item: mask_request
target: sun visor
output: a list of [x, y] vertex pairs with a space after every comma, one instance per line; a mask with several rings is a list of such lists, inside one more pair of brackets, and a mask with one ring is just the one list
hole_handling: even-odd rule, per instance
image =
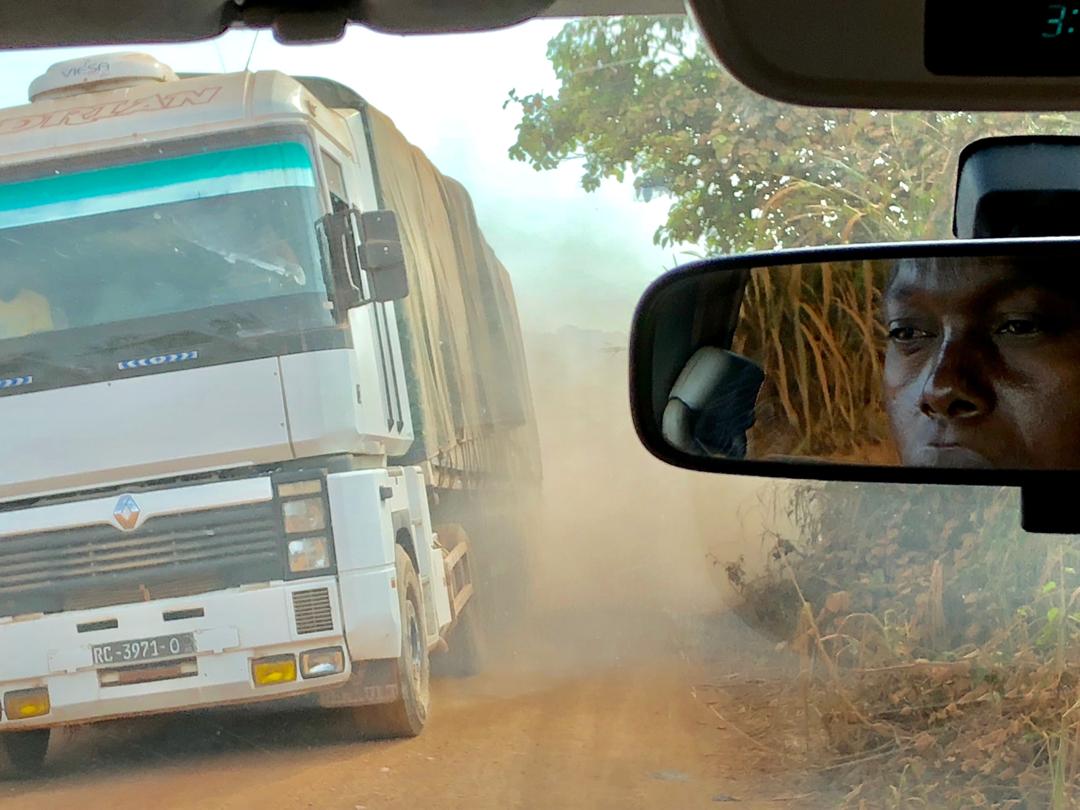
[[735, 76], [756, 91], [779, 100], [807, 105], [887, 109], [956, 110], [1080, 110], [1080, 4], [1006, 3], [996, 5], [962, 0], [929, 0], [912, 4], [889, 0], [773, 0], [688, 0], [689, 7], [715, 54]]
[[234, 26], [251, 29], [272, 28], [277, 39], [287, 42], [333, 41], [341, 36], [347, 24], [360, 24], [382, 31], [401, 34], [423, 34], [488, 30], [509, 26], [539, 15], [551, 4], [551, 0], [501, 0], [480, 3], [463, 0], [436, 3], [429, 0], [372, 0], [362, 3], [284, 3], [261, 0], [189, 0], [167, 3], [156, 0], [119, 0], [72, 3], [67, 0], [44, 0], [31, 4], [14, 0], [0, 0], [0, 48], [50, 47], [117, 44], [136, 42], [181, 42], [213, 38]]

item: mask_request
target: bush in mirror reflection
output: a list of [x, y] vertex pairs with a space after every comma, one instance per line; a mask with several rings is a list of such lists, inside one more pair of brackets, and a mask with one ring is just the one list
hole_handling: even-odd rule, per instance
[[882, 285], [887, 271], [884, 263], [865, 262], [755, 268], [747, 285], [733, 350], [760, 363], [767, 378], [758, 399], [755, 425], [750, 434], [750, 458], [771, 455], [806, 455], [835, 458], [880, 458], [884, 462], [895, 460], [881, 396], [882, 352], [885, 334], [879, 317]]

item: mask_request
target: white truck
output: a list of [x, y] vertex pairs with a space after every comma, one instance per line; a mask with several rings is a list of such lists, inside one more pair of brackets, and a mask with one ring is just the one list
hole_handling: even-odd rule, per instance
[[[469, 197], [401, 136], [390, 121], [342, 84], [269, 72], [180, 77], [148, 55], [124, 53], [58, 63], [31, 84], [29, 105], [0, 111], [0, 670], [0, 742], [14, 768], [31, 771], [44, 761], [51, 728], [106, 719], [247, 702], [297, 699], [346, 710], [365, 734], [416, 735], [428, 717], [430, 653], [452, 648], [472, 598], [471, 546], [461, 519], [500, 482], [537, 480], [539, 465], [518, 320], [507, 275], [478, 231]], [[452, 516], [440, 535], [431, 515], [441, 509]]]

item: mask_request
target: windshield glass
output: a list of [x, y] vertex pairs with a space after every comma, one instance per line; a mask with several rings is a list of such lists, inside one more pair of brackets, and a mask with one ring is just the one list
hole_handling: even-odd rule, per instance
[[[637, 298], [663, 271], [698, 257], [778, 247], [950, 237], [958, 155], [971, 140], [995, 134], [1080, 134], [1080, 115], [859, 111], [807, 108], [767, 100], [745, 89], [713, 59], [685, 16], [543, 19], [484, 34], [400, 38], [355, 27], [338, 43], [289, 47], [251, 29], [188, 45], [131, 45], [181, 76], [220, 74], [206, 103], [168, 106], [156, 83], [41, 102], [79, 115], [38, 115], [39, 129], [0, 126], [0, 805], [17, 810], [57, 806], [197, 808], [308, 806], [345, 810], [405, 808], [1068, 807], [1080, 796], [1080, 559], [1073, 538], [1021, 533], [1016, 492], [945, 487], [881, 487], [709, 476], [666, 467], [639, 446], [626, 397], [628, 329]], [[836, 356], [827, 313], [840, 311], [872, 333], [880, 303], [870, 290], [828, 274], [810, 297], [769, 276], [742, 313], [755, 343], [795, 362], [767, 371], [785, 384], [768, 423], [794, 447], [834, 425], [870, 421], [874, 355], [833, 370], [842, 387], [813, 386], [814, 370]], [[0, 108], [26, 105], [26, 86], [60, 60], [53, 84], [125, 68], [98, 47], [0, 53]], [[342, 251], [330, 251], [315, 223], [352, 208]], [[365, 300], [340, 303], [346, 260]], [[780, 311], [798, 339], [790, 346], [768, 312]]]
[[0, 183], [0, 306], [0, 336], [8, 338], [65, 328], [78, 328], [304, 292], [325, 292], [315, 231], [318, 208], [314, 169], [306, 146], [293, 141], [167, 156], [176, 149], [154, 148], [154, 159], [143, 153], [111, 157], [113, 166], [87, 167], [85, 158], [45, 166], [36, 178]]

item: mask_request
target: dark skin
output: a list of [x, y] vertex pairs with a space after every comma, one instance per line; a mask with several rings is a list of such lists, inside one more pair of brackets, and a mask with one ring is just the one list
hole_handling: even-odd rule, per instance
[[884, 387], [889, 418], [903, 464], [916, 466], [1033, 469], [1080, 468], [1080, 289], [1074, 268], [1021, 267], [1002, 259], [911, 260], [899, 264], [884, 293], [883, 312], [888, 337], [884, 370]]

